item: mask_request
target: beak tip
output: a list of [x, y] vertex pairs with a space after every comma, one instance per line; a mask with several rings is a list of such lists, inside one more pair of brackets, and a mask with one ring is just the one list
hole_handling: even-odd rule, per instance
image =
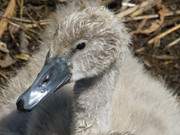
[[16, 103], [17, 109], [19, 111], [24, 112], [31, 111], [26, 109], [24, 107], [24, 100], [20, 98], [21, 99], [18, 99]]

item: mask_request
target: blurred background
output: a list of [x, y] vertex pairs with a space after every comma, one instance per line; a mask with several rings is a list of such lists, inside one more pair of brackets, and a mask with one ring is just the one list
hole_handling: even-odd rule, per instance
[[[107, 0], [98, 0], [103, 5], [112, 10], [119, 20], [124, 22], [129, 29], [129, 32], [132, 36], [132, 42], [131, 46], [135, 56], [139, 57], [140, 61], [144, 63], [146, 69], [154, 76], [165, 81], [168, 87], [173, 88], [172, 93], [180, 95], [180, 0]], [[61, 8], [61, 6], [66, 6], [67, 3], [73, 0], [0, 0], [0, 86], [6, 85], [9, 79], [17, 74], [24, 65], [26, 65], [34, 53], [41, 49], [41, 41], [40, 36], [49, 22], [48, 17], [53, 15], [57, 5]]]

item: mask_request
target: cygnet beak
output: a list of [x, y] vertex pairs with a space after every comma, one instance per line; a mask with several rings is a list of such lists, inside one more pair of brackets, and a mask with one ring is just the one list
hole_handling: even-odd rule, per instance
[[68, 83], [70, 81], [71, 77], [70, 69], [69, 68], [68, 64], [68, 60], [64, 58], [58, 57], [54, 57], [56, 58], [51, 58], [44, 66], [31, 86], [19, 97], [16, 104], [19, 111], [31, 111], [34, 107], [38, 105], [39, 102], [47, 98], [48, 98], [49, 95], [55, 92], [64, 85]]

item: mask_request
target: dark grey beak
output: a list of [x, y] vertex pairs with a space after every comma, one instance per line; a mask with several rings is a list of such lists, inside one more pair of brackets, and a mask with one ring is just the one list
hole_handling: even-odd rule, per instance
[[21, 95], [18, 99], [16, 105], [17, 105], [17, 109], [21, 111], [30, 111], [42, 100], [46, 98], [51, 94], [53, 93], [67, 83], [68, 83], [71, 77], [71, 75], [67, 62], [67, 60], [59, 57], [56, 57], [51, 59], [47, 62], [46, 62], [44, 66], [40, 72], [30, 88]]

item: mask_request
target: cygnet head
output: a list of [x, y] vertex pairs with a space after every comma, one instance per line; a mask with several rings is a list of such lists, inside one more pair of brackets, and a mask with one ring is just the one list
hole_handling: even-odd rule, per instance
[[44, 39], [45, 43], [50, 47], [44, 66], [30, 88], [23, 94], [19, 98], [17, 102], [17, 106], [18, 110], [25, 111], [30, 110], [34, 107], [43, 99], [47, 98], [49, 94], [53, 93], [64, 85], [70, 82], [75, 82], [87, 78], [91, 78], [102, 75], [108, 71], [116, 61], [124, 59], [124, 52], [127, 47], [129, 43], [129, 36], [124, 25], [117, 20], [112, 13], [103, 7], [97, 7], [87, 6], [86, 8], [79, 10], [77, 9], [70, 13], [68, 12], [63, 17], [61, 11], [58, 12], [55, 20], [49, 28], [45, 34], [48, 34], [48, 38]]

